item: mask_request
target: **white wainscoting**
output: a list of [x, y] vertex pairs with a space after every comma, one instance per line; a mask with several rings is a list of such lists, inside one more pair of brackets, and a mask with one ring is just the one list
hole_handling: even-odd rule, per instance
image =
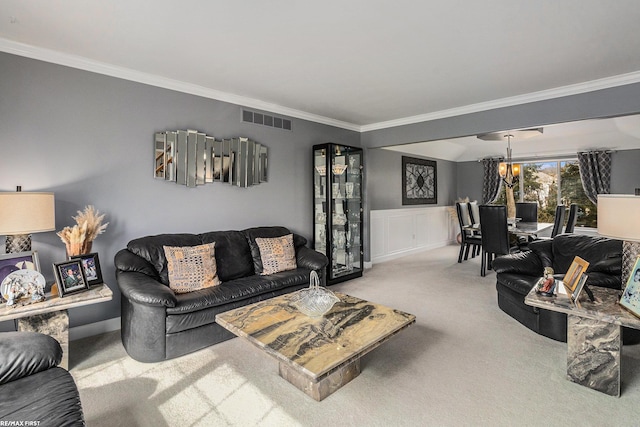
[[380, 210], [371, 210], [370, 215], [370, 231], [371, 259], [372, 263], [380, 262], [401, 257], [409, 254], [440, 247], [455, 243], [455, 239], [459, 226], [451, 217], [447, 206], [434, 206], [436, 207], [411, 208]]

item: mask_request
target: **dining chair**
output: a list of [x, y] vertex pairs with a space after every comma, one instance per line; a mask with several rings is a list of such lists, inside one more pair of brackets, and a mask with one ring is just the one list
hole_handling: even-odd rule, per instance
[[574, 228], [577, 220], [578, 209], [578, 205], [576, 204], [571, 204], [569, 210], [569, 212], [566, 226], [565, 227], [564, 233], [572, 233], [574, 232]]
[[522, 222], [538, 222], [538, 206], [537, 202], [518, 202], [514, 205], [516, 205], [516, 218], [521, 218]]
[[520, 251], [517, 247], [511, 248], [509, 241], [509, 235], [507, 223], [507, 210], [505, 205], [480, 205], [479, 210], [482, 247], [481, 272], [481, 276], [485, 277], [487, 269], [491, 270], [493, 260], [497, 256]]
[[458, 259], [458, 263], [461, 263], [464, 255], [464, 260], [468, 260], [469, 250], [473, 259], [478, 252], [482, 244], [481, 236], [477, 235], [470, 228], [472, 224], [467, 203], [461, 202], [456, 202], [456, 209], [460, 230], [461, 238], [462, 240]]
[[[564, 224], [564, 220], [566, 208], [564, 205], [558, 205], [555, 212], [554, 225], [552, 229], [551, 236], [549, 237], [537, 237], [536, 240], [548, 240], [552, 239], [557, 235], [562, 233], [562, 229]], [[529, 249], [528, 246], [524, 247], [521, 245], [519, 245], [521, 250]]]
[[[479, 216], [478, 202], [476, 201], [472, 201], [468, 203], [468, 205], [471, 223], [475, 226], [479, 226], [480, 221]], [[477, 234], [481, 234], [479, 230]]]

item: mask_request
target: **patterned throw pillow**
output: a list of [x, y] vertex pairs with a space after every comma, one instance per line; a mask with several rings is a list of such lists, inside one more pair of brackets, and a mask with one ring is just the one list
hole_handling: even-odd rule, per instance
[[293, 234], [289, 234], [281, 237], [269, 238], [256, 238], [255, 241], [259, 248], [263, 267], [262, 275], [268, 275], [283, 271], [297, 269], [295, 253], [295, 248], [293, 242]]
[[177, 247], [163, 246], [167, 261], [167, 265], [169, 281], [169, 287], [177, 294], [184, 293], [219, 285], [220, 281], [217, 275], [217, 269], [215, 257], [215, 242], [203, 245], [190, 247]]

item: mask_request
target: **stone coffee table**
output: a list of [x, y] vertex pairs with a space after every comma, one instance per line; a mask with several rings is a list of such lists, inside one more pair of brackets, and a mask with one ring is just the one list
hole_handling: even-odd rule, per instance
[[335, 293], [340, 300], [324, 317], [312, 318], [298, 311], [290, 302], [294, 294], [287, 294], [216, 315], [216, 323], [238, 336], [246, 339], [279, 361], [279, 375], [319, 402], [360, 374], [360, 358], [398, 332], [415, 323], [416, 316], [340, 293]]

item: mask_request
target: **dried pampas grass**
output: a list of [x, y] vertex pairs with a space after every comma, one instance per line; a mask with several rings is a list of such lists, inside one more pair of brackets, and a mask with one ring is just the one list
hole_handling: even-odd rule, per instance
[[106, 230], [108, 223], [102, 224], [105, 214], [100, 215], [99, 211], [94, 206], [89, 205], [82, 211], [77, 211], [77, 216], [72, 217], [77, 223], [72, 227], [66, 226], [57, 234], [66, 246], [67, 254], [71, 256], [88, 253], [91, 249], [92, 241]]

